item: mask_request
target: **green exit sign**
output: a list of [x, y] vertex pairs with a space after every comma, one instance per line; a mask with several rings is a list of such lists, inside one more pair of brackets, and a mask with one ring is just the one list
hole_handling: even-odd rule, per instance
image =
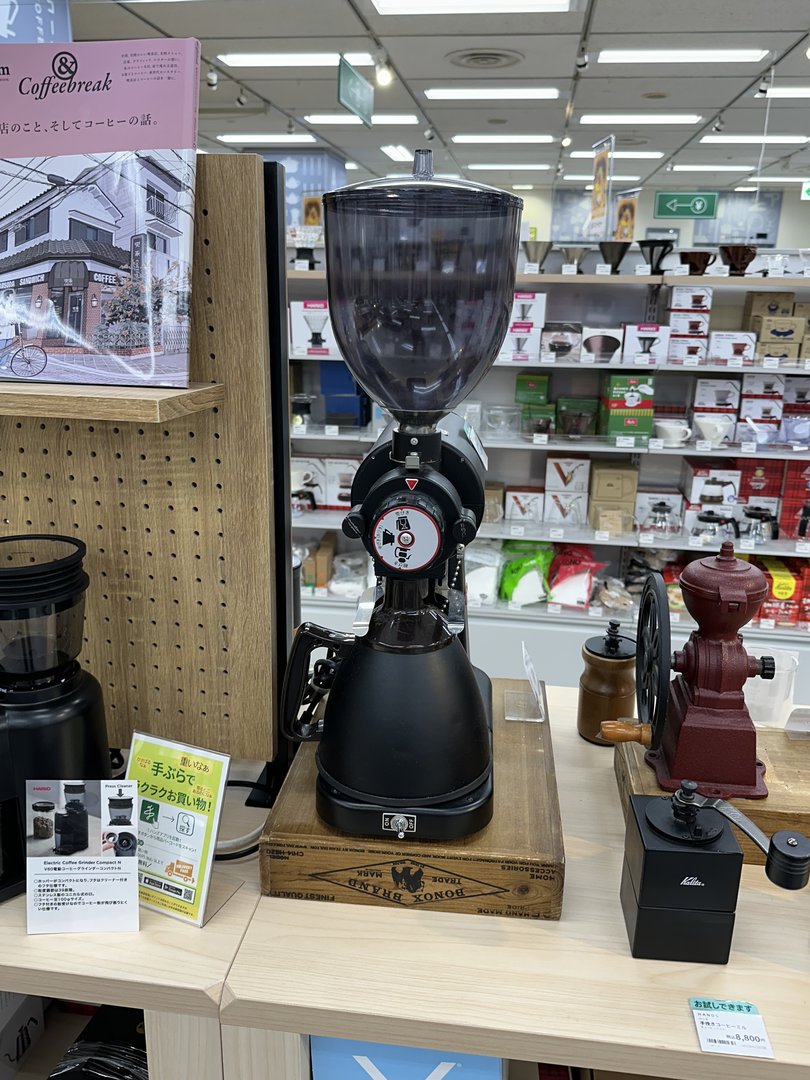
[[366, 126], [371, 127], [374, 102], [374, 87], [341, 56], [339, 61], [337, 98], [339, 103], [355, 115], [359, 117]]
[[718, 196], [717, 192], [685, 192], [681, 191], [673, 192], [660, 191], [655, 193], [655, 201], [654, 218], [698, 218], [711, 219], [716, 218]]

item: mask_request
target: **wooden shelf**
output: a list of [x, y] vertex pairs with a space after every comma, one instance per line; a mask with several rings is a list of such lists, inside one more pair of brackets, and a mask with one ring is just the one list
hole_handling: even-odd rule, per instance
[[810, 279], [797, 275], [773, 278], [754, 275], [738, 277], [734, 276], [680, 276], [666, 271], [663, 276], [663, 283], [669, 286], [708, 287], [719, 289], [787, 292], [799, 289], [810, 289]]
[[155, 388], [53, 384], [22, 384], [14, 383], [0, 383], [0, 415], [116, 421], [155, 424], [212, 408], [225, 400], [225, 385], [220, 383], [197, 383], [185, 388]]
[[573, 284], [582, 285], [602, 285], [616, 287], [625, 287], [655, 285], [661, 285], [664, 277], [657, 275], [614, 274], [609, 275], [585, 274], [556, 274], [548, 273], [532, 274], [518, 273], [516, 277], [516, 286], [531, 283], [542, 285]]

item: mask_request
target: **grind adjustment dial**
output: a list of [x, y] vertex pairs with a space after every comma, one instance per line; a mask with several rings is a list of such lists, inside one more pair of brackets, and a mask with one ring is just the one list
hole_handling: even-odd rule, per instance
[[388, 567], [405, 573], [424, 570], [435, 562], [442, 548], [442, 515], [431, 499], [415, 499], [405, 505], [398, 500], [384, 508], [374, 522], [371, 532], [372, 547], [376, 558]]

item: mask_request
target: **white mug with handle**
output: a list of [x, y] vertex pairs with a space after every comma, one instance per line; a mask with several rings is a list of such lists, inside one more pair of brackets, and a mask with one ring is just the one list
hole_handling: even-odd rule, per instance
[[708, 441], [715, 447], [719, 446], [733, 431], [736, 422], [732, 417], [705, 418], [696, 418], [696, 425], [702, 438]]
[[661, 438], [665, 446], [670, 447], [676, 447], [682, 445], [688, 441], [692, 434], [692, 429], [682, 421], [672, 420], [656, 420], [654, 424], [658, 437]]

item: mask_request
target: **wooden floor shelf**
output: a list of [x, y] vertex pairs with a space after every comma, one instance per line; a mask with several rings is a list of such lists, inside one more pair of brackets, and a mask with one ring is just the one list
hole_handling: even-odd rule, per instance
[[22, 384], [14, 383], [0, 383], [0, 415], [129, 422], [155, 424], [209, 409], [221, 403], [225, 397], [225, 386], [221, 383], [195, 383], [186, 388], [170, 388], [49, 384]]

